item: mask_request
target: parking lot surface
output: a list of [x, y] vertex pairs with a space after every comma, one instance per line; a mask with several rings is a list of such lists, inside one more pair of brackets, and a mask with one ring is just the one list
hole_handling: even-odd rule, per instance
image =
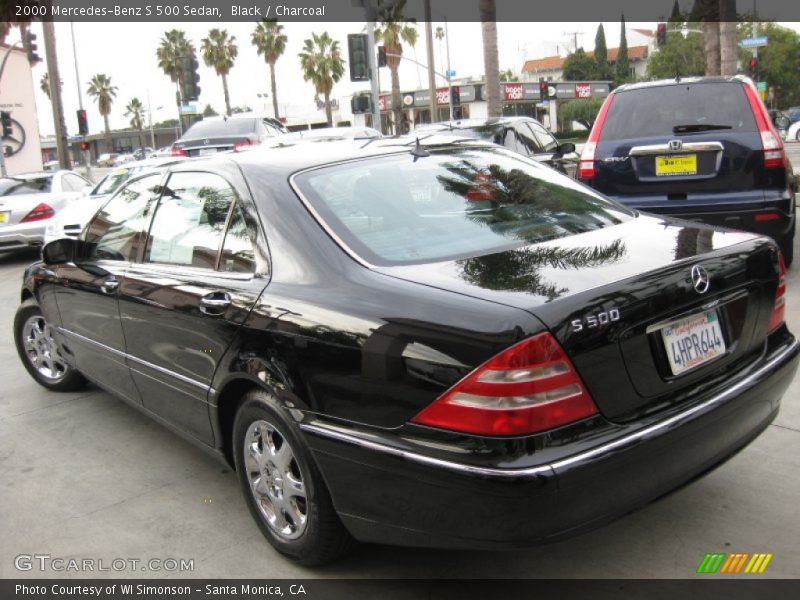
[[[281, 557], [264, 539], [248, 513], [234, 473], [166, 429], [94, 386], [77, 393], [54, 394], [36, 385], [19, 362], [12, 340], [12, 323], [24, 267], [37, 258], [36, 253], [0, 255], [0, 473], [0, 577], [121, 577], [278, 578], [282, 577], [605, 578], [690, 578], [707, 552], [767, 552], [775, 555], [762, 577], [800, 577], [800, 520], [796, 513], [800, 493], [800, 384], [795, 380], [784, 398], [780, 415], [756, 441], [719, 468], [698, 481], [614, 523], [572, 539], [532, 549], [504, 552], [467, 552], [360, 546], [353, 554], [323, 569], [307, 570]], [[194, 561], [192, 571], [142, 570], [142, 566], [99, 572], [17, 570], [14, 557], [35, 554], [61, 558], [94, 559], [108, 565], [115, 559]], [[794, 334], [800, 333], [800, 264], [788, 271], [787, 321]], [[800, 144], [787, 145], [796, 165], [800, 156]]]

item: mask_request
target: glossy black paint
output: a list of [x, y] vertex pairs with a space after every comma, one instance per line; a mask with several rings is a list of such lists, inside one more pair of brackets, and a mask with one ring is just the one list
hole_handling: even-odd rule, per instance
[[[797, 345], [784, 326], [769, 337], [765, 334], [776, 286], [775, 246], [764, 238], [644, 215], [605, 229], [487, 256], [409, 267], [366, 268], [340, 248], [301, 203], [288, 183], [292, 173], [334, 161], [409, 152], [397, 139], [360, 143], [346, 142], [248, 152], [175, 166], [168, 171], [213, 171], [229, 180], [242, 200], [256, 252], [256, 273], [242, 276], [197, 269], [179, 269], [143, 263], [145, 240], [131, 261], [76, 262], [63, 265], [33, 265], [26, 273], [24, 295], [35, 295], [49, 321], [60, 325], [68, 356], [87, 376], [219, 456], [230, 459], [230, 433], [237, 402], [244, 390], [258, 385], [275, 394], [301, 428], [328, 483], [336, 508], [356, 538], [396, 543], [467, 546], [521, 545], [612, 517], [671, 490], [742, 447], [770, 421], [797, 365]], [[408, 419], [478, 365], [519, 340], [549, 329], [566, 349], [600, 408], [599, 415], [549, 432], [516, 438], [490, 438], [453, 433], [410, 424]], [[724, 298], [743, 289], [744, 304], [723, 305], [731, 331], [731, 354], [679, 379], [665, 377], [642, 326]], [[782, 348], [785, 352], [776, 368], [681, 428], [662, 425], [761, 369]], [[574, 318], [618, 306], [622, 318], [613, 326], [578, 335], [569, 328]], [[621, 447], [567, 467], [565, 460], [632, 435], [647, 436], [648, 444]], [[222, 314], [211, 316], [198, 311], [199, 297], [212, 292], [228, 292], [234, 301]], [[701, 298], [687, 284], [689, 269], [701, 262], [712, 275], [711, 292]], [[384, 449], [378, 450], [331, 438], [308, 426], [346, 434]], [[424, 458], [426, 465], [386, 453], [386, 448]], [[499, 477], [469, 471], [474, 467], [510, 473]], [[102, 287], [111, 276], [120, 283], [111, 293]], [[535, 474], [517, 476], [509, 469], [535, 469]], [[674, 461], [669, 448], [685, 444]], [[658, 425], [664, 436], [642, 433]]]

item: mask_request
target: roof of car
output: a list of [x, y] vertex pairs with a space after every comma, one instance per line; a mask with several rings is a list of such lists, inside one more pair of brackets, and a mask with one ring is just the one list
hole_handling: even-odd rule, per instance
[[624, 84], [615, 89], [614, 93], [622, 92], [640, 89], [666, 86], [692, 84], [717, 83], [726, 83], [737, 82], [742, 83], [750, 80], [742, 75], [733, 75], [731, 76], [704, 76], [682, 77]]
[[461, 128], [483, 127], [501, 124], [505, 125], [523, 121], [535, 121], [535, 119], [525, 116], [501, 116], [498, 117], [463, 119], [454, 121], [431, 124], [427, 124], [419, 127], [415, 130], [421, 131], [430, 130], [440, 131], [453, 130]]

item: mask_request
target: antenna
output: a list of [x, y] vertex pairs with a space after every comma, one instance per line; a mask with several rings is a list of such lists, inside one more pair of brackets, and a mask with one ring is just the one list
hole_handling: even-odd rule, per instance
[[411, 152], [411, 155], [415, 157], [414, 159], [415, 163], [418, 158], [422, 158], [430, 156], [430, 153], [422, 147], [419, 138], [417, 136], [415, 146]]

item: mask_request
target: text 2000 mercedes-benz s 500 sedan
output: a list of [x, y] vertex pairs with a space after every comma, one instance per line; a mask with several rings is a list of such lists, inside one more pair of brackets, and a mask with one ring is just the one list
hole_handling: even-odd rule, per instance
[[784, 324], [784, 266], [775, 244], [763, 237], [633, 212], [549, 168], [493, 145], [445, 136], [424, 139], [333, 141], [235, 153], [186, 162], [132, 179], [99, 210], [78, 239], [54, 241], [26, 274], [14, 330], [20, 357], [35, 380], [52, 390], [73, 390], [89, 379], [234, 464], [251, 512], [272, 545], [305, 564], [321, 564], [344, 550], [352, 539], [415, 546], [491, 548], [527, 546], [608, 521], [668, 492], [716, 466], [755, 438], [777, 415], [780, 399], [797, 369], [798, 343]]

